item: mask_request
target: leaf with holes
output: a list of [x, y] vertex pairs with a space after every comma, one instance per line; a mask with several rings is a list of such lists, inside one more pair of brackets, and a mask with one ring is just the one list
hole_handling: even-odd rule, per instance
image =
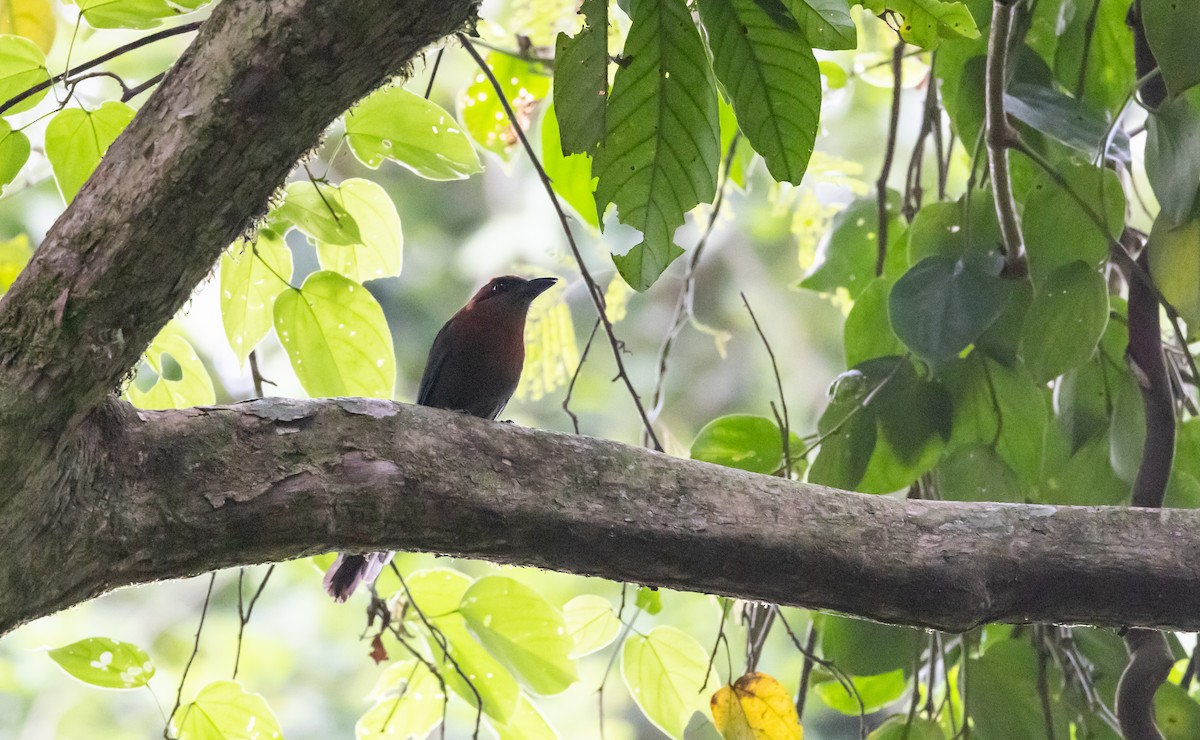
[[49, 651], [48, 656], [72, 676], [86, 683], [106, 688], [125, 689], [145, 686], [154, 675], [156, 669], [145, 651], [133, 644], [102, 637], [94, 637], [81, 640]]
[[183, 408], [215, 404], [215, 392], [207, 370], [191, 345], [174, 326], [169, 324], [155, 339], [145, 351], [144, 362], [157, 377], [152, 386], [145, 390], [140, 389], [136, 379], [127, 389], [126, 396], [130, 403], [140, 408], [157, 410]]
[[675, 229], [684, 222], [684, 214], [697, 204], [711, 202], [715, 192], [720, 150], [716, 90], [704, 47], [684, 0], [633, 0], [632, 24], [622, 55], [628, 62], [617, 71], [606, 113], [606, 136], [595, 157], [594, 172], [599, 179], [596, 191], [597, 209], [601, 214], [610, 202], [616, 204], [621, 221], [642, 231], [645, 239], [623, 255], [614, 255], [613, 259], [624, 280], [637, 291], [647, 290], [682, 250], [673, 242]]
[[[490, 80], [482, 71], [477, 71], [473, 80], [459, 97], [458, 106], [459, 117], [468, 132], [481, 147], [508, 161], [519, 142], [519, 138]], [[529, 131], [538, 102], [548, 95], [550, 88], [550, 79], [538, 66], [508, 54], [492, 52], [487, 55], [485, 62], [499, 83], [523, 131]]]
[[357, 740], [381, 740], [389, 738], [425, 737], [443, 721], [445, 695], [438, 679], [423, 662], [411, 659], [391, 664], [381, 675], [366, 699], [378, 702], [356, 722], [355, 732]]
[[345, 207], [338, 196], [339, 186], [304, 180], [287, 183], [284, 201], [270, 216], [273, 223], [284, 222], [294, 226], [315, 240], [334, 245], [357, 245], [362, 239], [357, 222]]
[[850, 12], [850, 4], [845, 0], [782, 0], [797, 21], [809, 45], [814, 48], [830, 50], [848, 50], [857, 48], [857, 30]]
[[563, 615], [568, 633], [572, 638], [574, 646], [570, 654], [570, 658], [576, 658], [593, 653], [606, 647], [616, 639], [621, 625], [615, 614], [611, 603], [601, 596], [590, 594], [583, 594], [572, 599], [563, 606]]
[[395, 359], [391, 336], [381, 307], [363, 286], [337, 273], [325, 271], [310, 274], [300, 289], [288, 289], [276, 299], [274, 310], [274, 326], [294, 370], [306, 392], [312, 397], [357, 396], [391, 399], [395, 382]]
[[940, 0], [863, 0], [862, 5], [873, 14], [879, 15], [889, 10], [903, 16], [904, 22], [899, 25], [900, 36], [906, 41], [926, 49], [934, 48], [941, 38], [978, 38], [980, 34], [975, 21], [966, 5], [961, 2], [944, 2]]

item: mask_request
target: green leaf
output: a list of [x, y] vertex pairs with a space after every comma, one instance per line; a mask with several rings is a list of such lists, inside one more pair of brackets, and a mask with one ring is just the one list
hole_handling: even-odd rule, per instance
[[[1005, 95], [1005, 110], [1014, 118], [1030, 126], [1037, 131], [1093, 159], [1104, 149], [1110, 132], [1110, 124], [1092, 109], [1048, 84], [1037, 85], [1026, 82], [1014, 82]], [[1123, 130], [1118, 129], [1113, 135], [1106, 152], [1106, 156], [1127, 164], [1131, 161], [1129, 137]]]
[[568, 634], [575, 644], [568, 657], [578, 658], [598, 651], [612, 643], [618, 635], [621, 625], [615, 614], [611, 603], [605, 598], [592, 594], [583, 594], [572, 599], [563, 606], [563, 616]]
[[1060, 473], [1051, 476], [1041, 488], [1038, 503], [1069, 505], [1119, 505], [1126, 501], [1130, 494], [1130, 486], [1115, 475], [1110, 462], [1110, 448], [1107, 435], [1097, 434], [1074, 453]]
[[304, 180], [290, 183], [286, 186], [284, 202], [274, 211], [273, 220], [290, 223], [314, 239], [328, 244], [345, 245], [356, 245], [363, 240], [356, 220], [347, 210], [338, 196], [339, 187], [329, 184]]
[[357, 721], [354, 734], [358, 740], [383, 740], [389, 738], [425, 737], [442, 722], [445, 709], [445, 695], [437, 678], [423, 662], [411, 659], [391, 664], [378, 679], [368, 698], [378, 702]]
[[143, 360], [158, 377], [154, 384], [146, 391], [140, 390], [135, 382], [127, 387], [126, 396], [131, 403], [139, 408], [157, 410], [209, 405], [215, 403], [215, 392], [207, 370], [191, 345], [172, 325], [168, 325], [147, 348]]
[[0, 119], [0, 192], [3, 192], [3, 188], [14, 180], [28, 160], [31, 149], [28, 137], [22, 131], [14, 131], [5, 119]]
[[48, 652], [49, 657], [72, 676], [85, 683], [106, 688], [125, 689], [145, 686], [154, 675], [156, 669], [146, 652], [136, 645], [102, 637], [93, 637], [81, 640], [65, 646], [53, 649]]
[[240, 362], [244, 362], [249, 354], [268, 332], [273, 323], [273, 306], [279, 293], [288, 288], [292, 272], [292, 255], [281, 235], [269, 229], [261, 229], [252, 242], [239, 241], [222, 255], [219, 267], [222, 321], [229, 344]]
[[[43, 52], [33, 41], [19, 36], [7, 35], [0, 35], [0, 102], [6, 101], [27, 90], [40, 84], [49, 82], [50, 78]], [[46, 89], [31, 95], [3, 113], [9, 115], [30, 110], [46, 96]]]
[[579, 679], [575, 664], [569, 655], [575, 645], [567, 630], [561, 611], [549, 603], [535, 590], [513, 579], [502, 576], [486, 576], [477, 580], [465, 593], [459, 610], [471, 630], [491, 653], [502, 661], [534, 691], [540, 694], [559, 694]]
[[[966, 695], [971, 698], [967, 705], [974, 727], [972, 734], [982, 740], [1009, 740], [1013, 738], [1042, 737], [1047, 734], [1046, 721], [1038, 688], [1038, 660], [1036, 652], [1026, 641], [1004, 640], [989, 646], [983, 656], [970, 660], [969, 669], [962, 673], [966, 683]], [[1062, 683], [1061, 673], [1053, 660], [1046, 660], [1046, 683], [1049, 688], [1054, 737], [1070, 738], [1071, 734], [1058, 697]]]
[[962, 2], [944, 2], [940, 0], [865, 0], [862, 4], [875, 15], [881, 14], [886, 9], [903, 15], [905, 22], [899, 26], [900, 35], [905, 41], [927, 49], [937, 46], [939, 39], [959, 37], [970, 39], [978, 38], [980, 33], [970, 12]]
[[1001, 238], [990, 188], [972, 191], [969, 198], [964, 197], [955, 202], [931, 202], [920, 209], [915, 216], [908, 232], [907, 247], [907, 262], [913, 266], [926, 257], [940, 255], [957, 259], [969, 255], [986, 255], [995, 253]]
[[1080, 260], [1055, 269], [1040, 287], [1025, 318], [1020, 353], [1035, 380], [1046, 382], [1087, 361], [1092, 355], [1104, 332], [1108, 321], [1109, 308], [1106, 280], [1096, 269]]
[[934, 480], [939, 493], [945, 500], [987, 502], [1024, 503], [1025, 497], [1015, 473], [990, 445], [975, 444], [960, 448], [943, 460], [934, 471]]
[[1144, 153], [1144, 162], [1147, 178], [1161, 207], [1156, 222], [1162, 221], [1165, 228], [1174, 228], [1186, 222], [1194, 209], [1200, 184], [1200, 95], [1193, 93], [1162, 104], [1147, 116], [1147, 136]]
[[1156, 286], [1187, 323], [1193, 336], [1200, 327], [1200, 209], [1196, 209], [1181, 225], [1172, 228], [1162, 212], [1154, 222], [1147, 247], [1151, 275]]
[[580, 217], [583, 221], [593, 227], [599, 227], [599, 222], [593, 190], [592, 157], [586, 154], [563, 155], [564, 146], [560, 143], [560, 130], [555, 108], [552, 104], [547, 109], [542, 119], [541, 138], [541, 148], [542, 164], [554, 190]]
[[913, 267], [893, 285], [889, 300], [889, 317], [895, 334], [916, 354], [932, 362], [945, 362], [957, 356], [981, 335], [1003, 311], [1012, 294], [1012, 288], [1008, 281], [998, 277], [986, 260], [958, 260], [941, 256], [927, 257]]
[[[833, 295], [839, 288], [845, 289], [853, 300], [875, 279], [875, 265], [877, 260], [879, 219], [877, 199], [873, 198], [861, 198], [851, 203], [834, 218], [830, 229], [818, 247], [817, 260], [807, 276], [799, 283], [799, 287]], [[888, 268], [895, 257], [903, 257], [899, 238], [904, 232], [899, 214], [899, 194], [890, 190], [888, 201]]]
[[45, 134], [45, 151], [64, 201], [69, 204], [99, 164], [104, 153], [134, 116], [134, 110], [123, 103], [109, 100], [95, 110], [68, 108], [55, 115], [47, 126]]
[[697, 204], [710, 202], [714, 198], [720, 151], [716, 92], [704, 47], [684, 0], [633, 0], [632, 24], [622, 56], [629, 62], [617, 70], [606, 114], [606, 133], [603, 145], [598, 148], [593, 170], [599, 179], [596, 191], [597, 212], [602, 213], [610, 202], [616, 204], [621, 221], [642, 231], [645, 239], [625, 254], [612, 257], [622, 277], [633, 289], [644, 292], [682, 251], [673, 241], [675, 229], [684, 222], [684, 214]]
[[799, 185], [807, 167], [818, 130], [821, 95], [820, 73], [810, 48], [800, 30], [790, 31], [776, 24], [755, 0], [699, 0], [698, 5], [701, 19], [708, 33], [708, 44], [712, 51], [714, 72], [730, 96], [741, 129], [756, 151], [763, 157], [774, 180]]
[[797, 21], [808, 45], [814, 48], [830, 50], [854, 50], [858, 45], [857, 30], [850, 12], [848, 0], [783, 0], [785, 4]]
[[704, 649], [694, 638], [678, 629], [670, 626], [658, 626], [645, 635], [631, 635], [622, 648], [621, 672], [634, 701], [653, 724], [672, 737], [680, 737], [693, 711], [705, 709], [708, 701], [709, 682], [706, 678], [708, 663]]
[[863, 478], [877, 442], [875, 413], [870, 407], [861, 407], [869, 389], [865, 389], [861, 394], [836, 395], [818, 422], [818, 431], [821, 436], [820, 450], [809, 471], [808, 479], [810, 483], [848, 490], [855, 489]]
[[650, 615], [656, 615], [662, 611], [661, 593], [655, 588], [642, 586], [637, 589], [636, 593], [635, 606]]
[[[333, 189], [332, 199], [342, 211], [348, 214], [358, 233], [359, 238], [356, 243], [346, 244], [318, 240], [316, 250], [322, 269], [334, 271], [358, 282], [400, 275], [402, 267], [403, 237], [400, 219], [392, 199], [380, 185], [366, 179], [352, 178], [344, 181]], [[342, 224], [343, 229], [349, 227], [348, 222]]]
[[941, 727], [932, 719], [921, 717], [915, 717], [910, 721], [906, 716], [898, 715], [892, 717], [874, 730], [867, 736], [867, 740], [945, 740], [946, 736]]
[[1189, 740], [1200, 736], [1200, 704], [1183, 688], [1176, 684], [1168, 682], [1161, 685], [1154, 695], [1154, 711], [1155, 723], [1163, 735], [1164, 740]]
[[1020, 343], [1027, 315], [1034, 299], [1034, 287], [1029, 280], [1011, 281], [1012, 294], [1005, 308], [997, 318], [974, 342], [977, 349], [989, 357], [1009, 367], [1014, 366], [1017, 361]]
[[472, 578], [458, 571], [443, 567], [418, 570], [407, 576], [405, 580], [415, 605], [430, 619], [456, 613], [467, 590], [473, 582]]
[[845, 321], [843, 332], [844, 348], [847, 366], [853, 367], [865, 361], [881, 357], [904, 354], [904, 347], [892, 329], [888, 316], [888, 298], [893, 282], [885, 278], [877, 278], [859, 295]]
[[107, 29], [121, 28], [134, 29], [147, 29], [157, 27], [164, 19], [171, 18], [198, 8], [208, 2], [206, 0], [129, 0], [71, 0], [80, 7], [82, 17], [94, 28]]
[[517, 705], [510, 719], [505, 723], [490, 722], [498, 740], [558, 740], [559, 736], [528, 696], [522, 693], [519, 698]]
[[12, 239], [0, 241], [0, 295], [7, 291], [31, 258], [33, 250], [30, 245], [28, 236], [24, 234], [19, 234]]
[[783, 449], [780, 429], [773, 420], [760, 416], [739, 414], [720, 417], [710, 422], [703, 427], [691, 445], [691, 458], [756, 473], [772, 474], [783, 465]]
[[863, 619], [827, 614], [823, 620], [821, 631], [821, 648], [823, 657], [832, 662], [841, 670], [853, 676], [867, 676], [888, 673], [894, 670], [911, 668], [918, 651], [927, 641], [923, 630], [907, 627], [887, 625]]
[[347, 113], [345, 120], [346, 136], [352, 152], [366, 166], [376, 170], [385, 160], [391, 160], [430, 180], [452, 180], [463, 179], [482, 170], [482, 165], [469, 139], [449, 113], [435, 104], [401, 87], [389, 87], [372, 94]]
[[1188, 89], [1200, 83], [1200, 56], [1196, 52], [1195, 44], [1197, 31], [1200, 31], [1200, 4], [1178, 0], [1141, 0], [1139, 7], [1147, 39], [1171, 97], [1176, 97]]
[[472, 637], [463, 618], [457, 614], [451, 614], [432, 621], [445, 641], [446, 650], [442, 649], [442, 640], [427, 638], [431, 650], [435, 653], [443, 679], [450, 688], [473, 707], [478, 705], [477, 692], [482, 701], [484, 713], [501, 723], [507, 723], [517, 710], [521, 688], [512, 675], [491, 653]]
[[1109, 458], [1113, 470], [1120, 479], [1130, 484], [1135, 480], [1141, 461], [1146, 436], [1145, 413], [1140, 391], [1136, 382], [1131, 376], [1126, 376], [1125, 380], [1115, 392], [1112, 417], [1109, 432]]
[[359, 396], [391, 399], [395, 382], [395, 359], [391, 336], [382, 309], [369, 292], [360, 285], [334, 272], [320, 271], [309, 275], [300, 289], [287, 290], [276, 299], [273, 324], [304, 390], [312, 397]]
[[[472, 81], [459, 97], [459, 117], [467, 131], [481, 147], [495, 154], [505, 161], [509, 161], [519, 139], [490, 81], [482, 71], [478, 71]], [[539, 101], [550, 92], [550, 78], [532, 63], [508, 54], [489, 52], [484, 61], [492, 71], [524, 130], [530, 128], [531, 112]]]
[[825, 705], [842, 714], [856, 717], [863, 713], [874, 713], [903, 696], [909, 684], [902, 669], [888, 673], [871, 676], [851, 676], [850, 681], [857, 693], [857, 697], [849, 692], [841, 683], [823, 671], [814, 685], [814, 690]]
[[1123, 231], [1125, 202], [1120, 182], [1113, 171], [1075, 162], [1067, 162], [1057, 168], [1070, 187], [1104, 220], [1107, 230], [1101, 231], [1071, 195], [1057, 184], [1049, 174], [1043, 173], [1036, 179], [1026, 196], [1022, 222], [1032, 277], [1039, 284], [1058, 268], [1076, 260], [1082, 260], [1091, 265], [1097, 265], [1109, 256], [1109, 238], [1115, 238]]
[[[1065, 88], [1107, 116], [1114, 117], [1136, 81], [1132, 35], [1124, 21], [1129, 6], [1119, 2], [1100, 2], [1095, 5], [1096, 13], [1091, 13], [1092, 6], [1063, 18], [1058, 25], [1059, 43], [1054, 60], [1055, 75]], [[1082, 95], [1078, 95], [1082, 70]]]
[[264, 740], [283, 737], [278, 721], [261, 695], [247, 692], [238, 682], [224, 680], [210, 683], [199, 692], [192, 701], [179, 707], [170, 720], [177, 740]]
[[561, 155], [580, 154], [592, 154], [604, 138], [606, 125], [605, 108], [608, 92], [608, 54], [607, 50], [608, 0], [583, 0], [579, 8], [585, 19], [584, 26], [575, 37], [560, 32], [556, 40], [554, 74], [555, 120], [561, 131]]

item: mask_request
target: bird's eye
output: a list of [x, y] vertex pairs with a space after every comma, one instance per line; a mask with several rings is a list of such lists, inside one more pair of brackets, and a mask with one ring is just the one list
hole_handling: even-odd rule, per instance
[[491, 291], [492, 293], [496, 293], [500, 291], [503, 283], [497, 282], [492, 284]]

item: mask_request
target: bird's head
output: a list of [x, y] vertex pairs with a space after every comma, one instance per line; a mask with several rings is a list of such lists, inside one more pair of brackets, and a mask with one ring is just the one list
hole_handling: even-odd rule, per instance
[[536, 297], [550, 288], [557, 282], [557, 278], [545, 277], [527, 280], [517, 276], [508, 275], [494, 278], [481, 288], [469, 302], [469, 307], [492, 306], [510, 306], [526, 309]]

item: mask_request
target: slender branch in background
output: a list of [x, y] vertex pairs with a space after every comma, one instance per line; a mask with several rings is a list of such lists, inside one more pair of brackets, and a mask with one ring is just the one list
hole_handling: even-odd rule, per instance
[[[635, 623], [643, 611], [639, 606], [634, 612], [629, 622], [623, 622], [623, 629], [613, 644], [614, 648], [597, 689], [598, 717], [599, 738], [604, 739], [604, 690], [617, 658], [622, 652], [621, 646], [623, 646], [628, 635], [634, 628]], [[618, 620], [622, 622], [621, 617], [625, 603], [626, 584], [622, 584], [622, 595], [621, 606], [618, 612]]]
[[576, 383], [583, 368], [601, 323], [599, 318], [597, 318], [585, 345], [574, 373], [568, 386], [567, 391], [562, 403], [562, 407], [564, 411], [571, 419], [575, 435], [580, 433], [580, 428], [577, 415], [570, 408], [570, 403]]
[[625, 367], [622, 357], [623, 343], [618, 340], [608, 317], [603, 293], [587, 268], [570, 228], [569, 220], [552, 188], [551, 182], [522, 128], [499, 82], [490, 68], [466, 36], [460, 32], [456, 37], [474, 60], [481, 71], [488, 79], [498, 97], [513, 128], [534, 167], [557, 214], [571, 251], [587, 287], [598, 315], [605, 329], [617, 368], [617, 377], [622, 379], [637, 410], [646, 435], [656, 451], [664, 451], [640, 398]]
[[892, 62], [893, 87], [889, 121], [883, 162], [880, 175], [876, 183], [878, 208], [877, 251], [875, 271], [877, 277], [883, 274], [887, 253], [889, 211], [888, 210], [887, 184], [894, 159], [898, 129], [902, 87], [902, 67], [905, 42], [899, 39], [893, 49]]
[[445, 50], [444, 46], [438, 50], [436, 55], [432, 70], [431, 70], [426, 88], [424, 94], [424, 99], [429, 99]]
[[[933, 74], [932, 67], [926, 79], [926, 94], [922, 119], [922, 124], [915, 142], [906, 175], [906, 183], [902, 211], [907, 221], [911, 222], [923, 202], [924, 192], [922, 184], [923, 166], [927, 140], [930, 134], [940, 127], [940, 108], [938, 102], [936, 78]], [[942, 164], [941, 159], [940, 143], [935, 139], [934, 147], [940, 189]]]
[[210, 574], [210, 581], [208, 585], [194, 641], [193, 649], [186, 664], [180, 679], [177, 690], [177, 696], [173, 707], [168, 717], [168, 721], [163, 733], [165, 739], [170, 739], [171, 721], [181, 705], [182, 695], [187, 678], [194, 660], [198, 653], [201, 635], [214, 586], [216, 577], [215, 571]]
[[203, 21], [196, 21], [160, 31], [119, 47], [109, 52], [52, 77], [17, 94], [0, 105], [0, 115], [29, 97], [56, 84], [129, 52], [140, 48], [160, 40], [195, 31], [202, 25]]
[[270, 564], [261, 582], [245, 608], [243, 608], [243, 584], [245, 568], [239, 569], [238, 580], [238, 605], [239, 623], [234, 666], [231, 678], [236, 679], [239, 669], [245, 628], [249, 622], [254, 608], [259, 598], [262, 594], [275, 568], [275, 564]]
[[673, 312], [670, 328], [665, 336], [659, 352], [654, 390], [651, 403], [651, 418], [656, 419], [661, 412], [664, 402], [665, 377], [669, 355], [681, 330], [694, 315], [695, 282], [698, 265], [706, 246], [713, 231], [723, 204], [725, 194], [730, 177], [730, 169], [741, 135], [739, 131], [733, 138], [723, 163], [722, 177], [707, 224], [703, 233], [692, 250], [685, 271], [681, 288]]
[[[867, 733], [865, 704], [857, 688], [849, 676], [833, 662], [817, 657], [814, 652], [816, 637], [816, 628], [810, 623], [810, 629], [808, 637], [808, 646], [804, 647], [777, 605], [774, 610], [779, 620], [783, 625], [794, 646], [807, 660], [820, 666], [831, 673], [845, 691], [857, 701], [859, 708], [860, 737], [865, 740]], [[807, 690], [807, 684], [803, 675], [797, 702], [802, 704]]]
[[1017, 135], [1007, 120], [1004, 101], [1010, 29], [1014, 8], [1014, 0], [994, 0], [985, 79], [985, 103], [986, 137], [990, 178], [993, 185], [993, 196], [1005, 250], [1005, 272], [1012, 278], [1026, 273], [1023, 241], [1010, 180], [1008, 148]]
[[814, 662], [812, 656], [814, 652], [818, 634], [814, 623], [810, 620], [807, 638], [803, 655], [803, 660], [799, 683], [799, 687], [796, 700], [796, 705], [798, 720], [802, 719], [805, 706], [808, 687]]
[[1045, 726], [1047, 740], [1056, 740], [1051, 700], [1047, 672], [1048, 659], [1045, 636], [1045, 625], [1035, 625], [1033, 631], [1033, 638], [1036, 643], [1036, 649], [1038, 661], [1037, 685]]
[[784, 456], [784, 470], [786, 478], [791, 478], [790, 419], [780, 373], [775, 353], [744, 293], [740, 292], [741, 299], [751, 318], [754, 326], [769, 356], [775, 380], [782, 416], [782, 424], [780, 424], [782, 437], [781, 443]]
[[[701, 692], [709, 682], [718, 648], [722, 640], [725, 639], [725, 625], [729, 610], [733, 608], [733, 599], [719, 599], [718, 601], [721, 605], [721, 616], [718, 628], [717, 638], [714, 642], [713, 648], [709, 658], [704, 679], [701, 684]], [[729, 671], [728, 679], [731, 683], [733, 679], [732, 671]], [[726, 639], [726, 646], [728, 650], [728, 643]]]
[[1091, 46], [1094, 35], [1099, 8], [1101, 0], [1093, 0], [1092, 8], [1085, 22], [1083, 37], [1082, 55], [1074, 96], [1078, 100], [1082, 100], [1086, 89], [1086, 80]]

